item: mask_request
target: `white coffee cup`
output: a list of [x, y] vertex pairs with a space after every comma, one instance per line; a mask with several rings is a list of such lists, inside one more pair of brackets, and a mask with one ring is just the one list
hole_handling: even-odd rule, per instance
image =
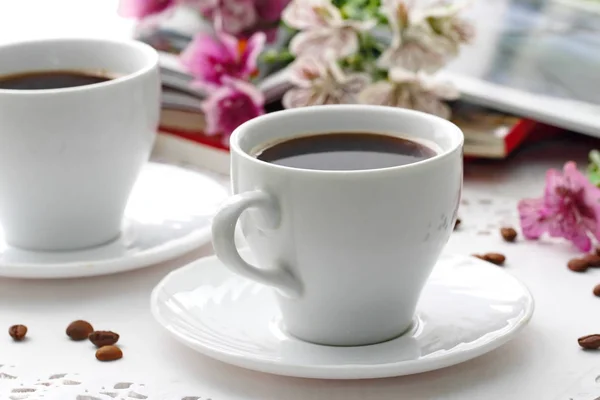
[[0, 46], [0, 76], [39, 71], [67, 71], [86, 72], [116, 78], [105, 82], [77, 87], [41, 90], [14, 90], [0, 89], [0, 220], [7, 242], [14, 246], [37, 250], [73, 250], [102, 244], [119, 237], [125, 208], [132, 188], [141, 169], [148, 159], [156, 134], [160, 109], [160, 82], [157, 51], [140, 42], [93, 39], [51, 39], [15, 43]]
[[[311, 342], [328, 345], [362, 345], [380, 342], [397, 337], [410, 328], [421, 291], [454, 227], [462, 186], [462, 132], [454, 124], [434, 116], [403, 109], [361, 105], [336, 105], [285, 110], [256, 118], [240, 126], [231, 137], [231, 175], [234, 194], [218, 213], [213, 221], [213, 242], [217, 256], [233, 271], [250, 279], [275, 287], [285, 329], [293, 336]], [[415, 163], [383, 169], [347, 171], [315, 170], [292, 168], [261, 161], [252, 155], [269, 144], [305, 135], [331, 132], [364, 132], [394, 135], [426, 144], [438, 152], [435, 156]], [[249, 264], [239, 255], [234, 242], [234, 231], [239, 218], [242, 224], [242, 230], [260, 268]]]

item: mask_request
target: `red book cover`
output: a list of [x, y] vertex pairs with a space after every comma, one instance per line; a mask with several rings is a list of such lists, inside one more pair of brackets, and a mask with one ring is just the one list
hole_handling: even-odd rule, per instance
[[452, 121], [463, 130], [465, 138], [464, 153], [466, 158], [476, 158], [503, 159], [507, 157], [523, 144], [524, 142], [534, 140], [536, 136], [540, 138], [556, 128], [527, 119], [485, 107], [461, 101], [457, 101], [451, 105], [452, 111]]

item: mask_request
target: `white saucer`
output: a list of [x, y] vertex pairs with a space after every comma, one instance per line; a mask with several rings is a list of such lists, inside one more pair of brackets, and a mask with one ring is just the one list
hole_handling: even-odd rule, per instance
[[78, 277], [102, 275], [131, 270], [159, 263], [179, 256], [210, 241], [210, 227], [212, 218], [218, 207], [229, 195], [225, 186], [213, 179], [200, 173], [165, 164], [148, 163], [143, 170], [134, 188], [126, 210], [123, 232], [120, 238], [103, 246], [72, 252], [43, 252], [29, 251], [8, 246], [1, 231], [0, 234], [0, 276], [23, 278], [57, 278]]
[[[232, 274], [214, 257], [204, 258], [169, 274], [154, 289], [151, 300], [151, 310], [156, 319], [180, 342], [210, 357], [241, 367], [274, 374], [308, 378], [337, 379], [355, 379], [378, 378], [412, 374], [438, 369], [466, 361], [497, 348], [515, 336], [531, 318], [534, 307], [532, 296], [524, 285], [501, 268], [475, 258], [456, 255], [443, 255], [423, 292], [412, 331], [396, 339], [376, 345], [357, 347], [330, 347], [307, 343], [287, 335], [280, 325], [280, 317], [270, 289]], [[243, 254], [245, 259], [252, 259], [247, 249]]]

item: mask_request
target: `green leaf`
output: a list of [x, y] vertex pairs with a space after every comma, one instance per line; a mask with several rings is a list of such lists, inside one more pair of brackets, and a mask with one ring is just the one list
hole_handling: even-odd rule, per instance
[[587, 170], [587, 176], [591, 183], [597, 186], [600, 186], [600, 151], [596, 150], [592, 150], [589, 154], [589, 162]]

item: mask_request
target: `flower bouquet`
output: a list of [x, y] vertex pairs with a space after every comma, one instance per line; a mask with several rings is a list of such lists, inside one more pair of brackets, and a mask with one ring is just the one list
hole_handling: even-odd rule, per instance
[[200, 106], [206, 118], [205, 134], [219, 137], [225, 147], [233, 130], [242, 123], [264, 113], [266, 102], [275, 99], [266, 97], [264, 86], [275, 75], [285, 77], [276, 81], [284, 108], [314, 105], [363, 103], [415, 109], [448, 118], [451, 110], [443, 101], [458, 98], [458, 92], [452, 85], [437, 80], [434, 74], [459, 53], [461, 46], [473, 38], [473, 26], [459, 16], [466, 3], [457, 1], [358, 0], [121, 0], [121, 15], [140, 19], [140, 30], [153, 30], [181, 8], [193, 13], [207, 23], [182, 48], [176, 59], [191, 78], [188, 85], [204, 95]]

